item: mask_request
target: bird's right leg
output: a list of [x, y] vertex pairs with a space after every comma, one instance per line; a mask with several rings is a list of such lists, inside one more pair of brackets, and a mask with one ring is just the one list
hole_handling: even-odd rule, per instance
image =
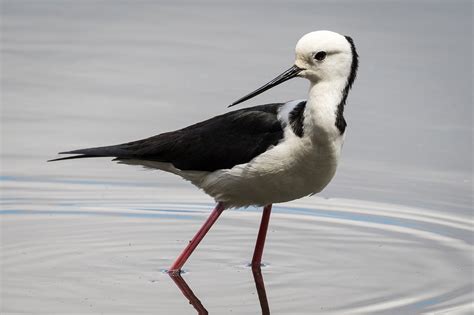
[[254, 268], [256, 267], [260, 268], [266, 236], [269, 223], [270, 216], [272, 207], [272, 204], [268, 204], [270, 205], [265, 206], [263, 210], [261, 222], [258, 234], [251, 266]]
[[203, 225], [198, 231], [193, 238], [188, 244], [181, 254], [177, 258], [168, 271], [170, 273], [175, 274], [180, 272], [182, 267], [198, 245], [216, 221], [225, 208], [224, 203], [219, 202], [208, 218]]

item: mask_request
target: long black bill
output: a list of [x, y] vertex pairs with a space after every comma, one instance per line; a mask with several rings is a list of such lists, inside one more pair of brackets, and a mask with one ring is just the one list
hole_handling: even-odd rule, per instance
[[239, 99], [227, 107], [230, 107], [236, 105], [254, 97], [273, 87], [274, 87], [288, 80], [297, 76], [297, 74], [304, 70], [295, 65], [290, 68], [272, 80], [256, 90]]

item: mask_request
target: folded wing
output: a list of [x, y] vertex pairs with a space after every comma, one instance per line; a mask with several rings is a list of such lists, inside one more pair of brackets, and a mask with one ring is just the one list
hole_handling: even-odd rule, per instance
[[145, 139], [117, 145], [76, 150], [59, 153], [63, 154], [74, 154], [74, 156], [55, 159], [51, 161], [81, 158], [104, 157], [113, 157], [119, 160], [125, 160], [129, 159], [172, 163], [177, 168], [183, 170], [212, 171], [231, 168], [236, 165], [246, 163], [273, 146], [278, 144], [283, 139], [283, 127], [278, 118], [278, 111], [282, 104], [278, 103], [257, 106], [227, 113], [179, 130], [165, 133]]

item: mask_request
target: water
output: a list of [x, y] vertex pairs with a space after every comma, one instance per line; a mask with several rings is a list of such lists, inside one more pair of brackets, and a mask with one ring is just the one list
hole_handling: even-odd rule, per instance
[[[43, 1], [2, 1], [1, 190], [1, 313], [160, 313], [191, 314], [203, 308], [213, 314], [254, 314], [266, 309], [278, 314], [416, 314], [423, 313], [472, 314], [473, 285], [472, 148], [472, 14], [470, 1], [373, 3], [294, 1], [291, 5], [280, 2], [173, 2]], [[304, 33], [316, 29], [330, 29], [352, 35], [361, 56], [361, 68], [347, 108], [348, 132], [338, 175], [321, 195], [274, 206], [260, 279], [246, 266], [251, 257], [260, 218], [259, 209], [226, 211], [186, 265], [186, 273], [175, 283], [164, 272], [213, 207], [212, 199], [171, 175], [98, 160], [44, 163], [58, 151], [134, 140], [186, 125], [226, 111], [225, 106], [291, 65], [295, 41]], [[308, 83], [296, 79], [253, 100], [253, 104], [304, 97]]]

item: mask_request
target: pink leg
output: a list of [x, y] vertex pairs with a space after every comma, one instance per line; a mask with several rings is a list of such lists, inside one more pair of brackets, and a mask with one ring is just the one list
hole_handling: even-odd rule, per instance
[[182, 267], [198, 245], [216, 221], [225, 208], [223, 204], [219, 202], [206, 221], [186, 247], [172, 265], [168, 271], [170, 273], [179, 273]]
[[261, 260], [263, 253], [264, 246], [269, 222], [272, 206], [271, 204], [264, 207], [260, 226], [257, 239], [253, 257], [252, 262], [252, 267], [254, 268], [258, 267], [259, 269], [261, 265]]

